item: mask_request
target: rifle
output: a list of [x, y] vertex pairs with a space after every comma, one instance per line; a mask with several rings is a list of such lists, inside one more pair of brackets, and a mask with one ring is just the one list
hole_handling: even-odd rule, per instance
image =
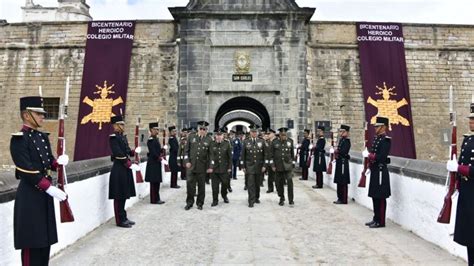
[[[332, 173], [333, 163], [331, 163], [335, 160], [334, 159], [335, 156], [333, 152], [330, 156], [330, 160], [326, 173], [329, 175], [333, 174]], [[335, 133], [331, 132], [331, 147], [334, 148], [334, 134]]]
[[[444, 203], [442, 208], [439, 214], [437, 221], [439, 223], [449, 224], [450, 222], [452, 203], [452, 196], [456, 189], [456, 182], [457, 172], [449, 172], [447, 177], [447, 181], [448, 191], [444, 199]], [[451, 123], [452, 129], [451, 141], [450, 150], [450, 160], [454, 159], [457, 153], [457, 140], [456, 113], [453, 107], [453, 95], [452, 86], [450, 86], [449, 97], [450, 125]]]
[[[163, 145], [161, 150], [161, 154], [162, 158], [164, 158], [166, 161], [166, 148], [165, 150], [166, 142], [166, 134], [167, 126], [165, 123], [165, 126], [163, 130], [163, 136], [162, 134], [163, 140]], [[165, 172], [170, 172], [170, 168], [168, 164], [166, 164], [165, 167]]]
[[[141, 121], [140, 117], [138, 117], [135, 129], [135, 150], [138, 146], [139, 148], [139, 126]], [[144, 182], [142, 174], [140, 170], [137, 170], [136, 173], [136, 182], [138, 183], [142, 183]], [[139, 154], [135, 152], [135, 161], [139, 166], [140, 162], [140, 156]]]
[[[67, 115], [67, 111], [69, 91], [69, 76], [66, 83], [66, 90], [65, 94], [64, 103], [60, 105], [60, 114], [59, 119], [58, 134], [57, 153], [58, 157], [65, 153], [65, 148], [64, 125], [64, 120]], [[60, 202], [60, 215], [61, 223], [72, 222], [74, 221], [74, 217], [67, 198], [65, 200]], [[58, 183], [58, 188], [65, 192], [65, 184], [67, 183], [67, 179], [64, 165], [58, 165], [57, 169]]]
[[[358, 187], [366, 187], [366, 172], [369, 166], [369, 162], [368, 158], [363, 158], [363, 169], [361, 175], [360, 181], [359, 182]], [[364, 150], [367, 149], [368, 145], [369, 132], [368, 131], [368, 123], [366, 120], [364, 123], [364, 127], [365, 131], [364, 133], [365, 137]]]

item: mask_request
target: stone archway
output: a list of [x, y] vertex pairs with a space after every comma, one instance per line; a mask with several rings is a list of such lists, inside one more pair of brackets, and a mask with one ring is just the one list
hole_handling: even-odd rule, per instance
[[265, 129], [270, 127], [270, 117], [268, 112], [265, 106], [257, 100], [253, 98], [244, 96], [240, 96], [231, 99], [222, 104], [218, 110], [215, 117], [215, 127], [222, 127], [226, 126], [230, 123], [236, 121], [244, 121], [250, 124], [254, 123]]

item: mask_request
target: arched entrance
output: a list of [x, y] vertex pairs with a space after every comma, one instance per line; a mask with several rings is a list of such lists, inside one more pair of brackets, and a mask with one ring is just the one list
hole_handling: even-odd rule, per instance
[[253, 98], [241, 96], [233, 98], [223, 103], [217, 111], [214, 124], [216, 128], [227, 126], [231, 129], [237, 129], [237, 131], [246, 131], [245, 128], [254, 123], [265, 129], [270, 127], [270, 116], [265, 106], [261, 103]]

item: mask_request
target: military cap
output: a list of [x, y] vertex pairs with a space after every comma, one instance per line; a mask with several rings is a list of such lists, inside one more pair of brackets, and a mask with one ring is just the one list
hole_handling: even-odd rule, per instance
[[254, 124], [253, 124], [249, 126], [250, 131], [257, 131], [259, 127], [258, 125]]
[[157, 122], [151, 122], [153, 123], [149, 123], [149, 129], [158, 129], [159, 127], [159, 123]]
[[210, 124], [206, 121], [198, 121], [197, 124], [199, 127], [208, 127], [209, 125]]
[[226, 132], [225, 128], [217, 128], [219, 129], [215, 129], [214, 132], [215, 133], [218, 135], [220, 135], [224, 133], [226, 133]]
[[276, 133], [275, 130], [271, 129], [272, 128], [268, 128], [267, 127], [266, 134], [275, 133]]
[[324, 131], [325, 131], [325, 127], [323, 126], [318, 126], [317, 129]]
[[123, 119], [122, 115], [118, 115], [111, 117], [111, 123], [114, 124], [125, 124], [124, 120]]
[[46, 113], [45, 109], [44, 111], [43, 98], [39, 96], [31, 96], [29, 97], [24, 97], [20, 98], [20, 111], [30, 110], [38, 113], [42, 113], [44, 114]]
[[340, 128], [340, 130], [350, 131], [350, 126], [345, 125], [341, 125]]
[[389, 119], [385, 117], [376, 117], [376, 124], [375, 122], [374, 126], [380, 126], [384, 125], [387, 126], [389, 125]]
[[283, 127], [277, 130], [281, 133], [286, 133], [289, 129], [287, 127]]
[[171, 126], [169, 127], [168, 128], [168, 129], [170, 132], [175, 129], [176, 129], [176, 126]]

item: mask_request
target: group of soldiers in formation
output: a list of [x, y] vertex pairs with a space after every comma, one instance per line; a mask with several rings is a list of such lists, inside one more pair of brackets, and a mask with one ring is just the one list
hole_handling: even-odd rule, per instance
[[[227, 193], [232, 191], [229, 180], [236, 179], [237, 167], [245, 172], [245, 187], [248, 191], [248, 208], [260, 203], [260, 188], [263, 184], [264, 174], [268, 174], [268, 193], [273, 192], [274, 183], [280, 199], [279, 205], [285, 205], [284, 187], [286, 183], [288, 203], [294, 206], [293, 183], [292, 178], [296, 160], [294, 142], [287, 135], [288, 128], [279, 128], [279, 134], [269, 128], [259, 133], [258, 126], [251, 124], [249, 136], [243, 138], [233, 132], [228, 137], [226, 128], [218, 128], [213, 139], [208, 132], [208, 122], [200, 121], [196, 129], [183, 129], [179, 141], [175, 127], [168, 128], [170, 135], [168, 142], [170, 153], [168, 164], [171, 172], [171, 187], [178, 188], [177, 175], [181, 170], [181, 178], [186, 180], [187, 192], [185, 210], [191, 209], [196, 201], [197, 208], [202, 210], [204, 203], [206, 178], [212, 179], [212, 206], [217, 206], [220, 193], [225, 203], [229, 203]], [[17, 190], [14, 211], [14, 244], [16, 249], [21, 249], [22, 265], [47, 265], [49, 261], [50, 246], [58, 241], [53, 198], [63, 202], [67, 197], [65, 192], [53, 185], [52, 174], [58, 167], [67, 165], [69, 160], [66, 154], [56, 159], [53, 155], [47, 133], [41, 132], [45, 113], [42, 97], [24, 97], [19, 100], [23, 126], [19, 132], [12, 134], [10, 148], [12, 158], [16, 166], [15, 177], [20, 180]], [[468, 249], [469, 266], [474, 264], [474, 165], [474, 103], [469, 118], [470, 133], [465, 135], [459, 161], [451, 160], [446, 164], [449, 171], [459, 173], [459, 193], [454, 240]], [[125, 123], [122, 116], [117, 115], [110, 119], [114, 132], [109, 138], [113, 164], [110, 175], [109, 198], [113, 200], [116, 226], [128, 228], [136, 224], [128, 218], [125, 209], [126, 200], [136, 195], [132, 170], [139, 170], [138, 165], [132, 163], [134, 154], [141, 152], [141, 147], [131, 150], [123, 130]], [[391, 140], [386, 134], [390, 121], [383, 117], [377, 117], [375, 125], [376, 135], [369, 150], [363, 151], [363, 157], [370, 161], [369, 197], [373, 200], [374, 219], [365, 224], [371, 228], [385, 227], [386, 200], [390, 195], [390, 177], [388, 169]], [[326, 142], [324, 134], [325, 128], [320, 126], [316, 133], [317, 143], [313, 146], [309, 138], [310, 130], [305, 130], [304, 139], [298, 147], [301, 167], [303, 171], [302, 180], [308, 180], [308, 161], [312, 161], [313, 170], [316, 174], [316, 189], [323, 187], [323, 174], [326, 170]], [[334, 181], [337, 185], [337, 199], [334, 204], [348, 204], [349, 165], [351, 144], [349, 136], [350, 126], [340, 125], [338, 147], [331, 147], [329, 151], [335, 159]], [[159, 132], [158, 123], [149, 123], [150, 137], [147, 142], [148, 152], [145, 181], [150, 182], [150, 202], [157, 204], [164, 204], [159, 195], [160, 184], [163, 180], [162, 169], [166, 162], [158, 136]]]

